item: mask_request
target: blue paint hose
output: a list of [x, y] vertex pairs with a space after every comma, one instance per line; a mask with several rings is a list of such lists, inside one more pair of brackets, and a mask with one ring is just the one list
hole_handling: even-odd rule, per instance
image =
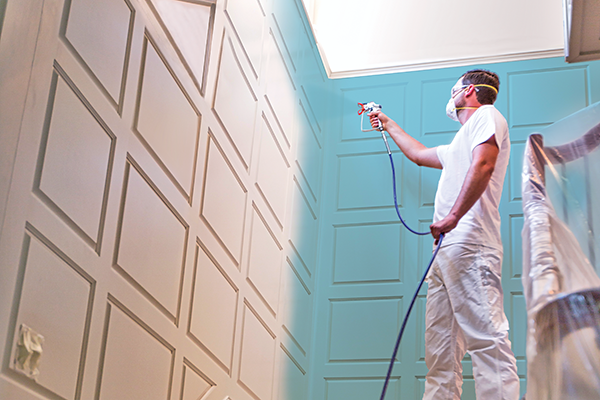
[[[384, 400], [396, 357], [405, 328], [409, 317], [419, 292], [433, 263], [434, 260], [442, 244], [444, 234], [442, 233], [439, 238], [437, 246], [416, 290], [402, 324], [395, 346], [391, 359], [387, 374], [381, 394], [380, 400]], [[396, 212], [402, 224], [412, 233], [418, 235], [426, 235], [430, 233], [429, 231], [425, 232], [418, 232], [410, 228], [403, 219], [400, 213], [397, 201], [396, 176], [392, 153], [389, 147], [384, 131], [380, 124], [378, 129], [381, 133], [387, 149], [391, 164], [392, 172], [394, 203]]]

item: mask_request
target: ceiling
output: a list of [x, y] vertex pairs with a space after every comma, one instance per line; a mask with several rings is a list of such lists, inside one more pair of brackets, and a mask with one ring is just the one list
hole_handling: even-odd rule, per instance
[[[338, 78], [478, 64], [564, 56], [563, 0], [456, 0], [302, 0], [320, 53], [330, 78]], [[564, 0], [569, 3], [589, 0]], [[594, 40], [599, 41], [600, 31]]]

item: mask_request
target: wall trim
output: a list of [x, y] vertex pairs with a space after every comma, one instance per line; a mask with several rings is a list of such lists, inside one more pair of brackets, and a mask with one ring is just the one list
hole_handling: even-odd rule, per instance
[[504, 54], [500, 55], [483, 57], [472, 57], [449, 60], [445, 60], [399, 65], [386, 66], [374, 68], [356, 70], [338, 71], [332, 72], [328, 63], [320, 46], [318, 46], [321, 57], [329, 78], [332, 79], [338, 79], [377, 75], [429, 70], [441, 68], [446, 68], [468, 66], [478, 64], [486, 64], [508, 62], [521, 61], [537, 59], [559, 57], [564, 57], [564, 49], [560, 48], [548, 50]]

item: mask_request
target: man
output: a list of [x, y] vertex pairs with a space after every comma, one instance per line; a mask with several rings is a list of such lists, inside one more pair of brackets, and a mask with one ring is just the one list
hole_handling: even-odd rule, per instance
[[473, 70], [464, 74], [453, 87], [446, 111], [447, 115], [463, 124], [451, 144], [428, 148], [410, 136], [392, 120], [380, 111], [369, 114], [372, 126], [376, 127], [379, 120], [407, 158], [421, 166], [442, 169], [435, 200], [434, 221], [430, 229], [437, 245], [440, 234], [444, 234], [443, 243], [427, 278], [428, 286], [426, 309], [426, 363], [429, 369], [425, 386], [424, 400], [460, 400], [462, 389], [462, 369], [461, 362], [467, 350], [471, 356], [477, 397], [481, 400], [517, 400], [519, 395], [519, 382], [515, 360], [508, 337], [508, 322], [504, 313], [501, 282], [502, 246], [500, 231], [500, 217], [498, 209], [505, 174], [510, 154], [510, 141], [506, 120], [494, 106], [499, 86], [499, 79], [495, 73], [484, 70]]

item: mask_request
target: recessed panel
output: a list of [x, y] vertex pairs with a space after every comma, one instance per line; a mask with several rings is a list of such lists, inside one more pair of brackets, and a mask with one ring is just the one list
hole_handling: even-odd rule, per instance
[[181, 400], [200, 400], [204, 398], [212, 387], [216, 386], [216, 384], [202, 374], [194, 367], [189, 366], [187, 362], [185, 362], [182, 380], [182, 391]]
[[272, 396], [273, 381], [275, 358], [275, 340], [272, 334], [258, 318], [250, 308], [246, 305], [244, 309], [244, 320], [239, 377], [239, 382], [251, 393], [260, 400], [270, 400]]
[[217, 79], [217, 86], [213, 108], [224, 127], [229, 138], [247, 168], [250, 163], [255, 124], [257, 104], [257, 99], [244, 73], [230, 41], [226, 38], [223, 43], [223, 47], [219, 67], [219, 75]]
[[242, 185], [232, 168], [211, 137], [209, 141], [205, 182], [201, 215], [218, 237], [233, 260], [239, 265], [241, 254], [246, 205], [246, 190]]
[[427, 303], [426, 295], [421, 295], [417, 297], [414, 311], [416, 319], [416, 331], [415, 336], [416, 342], [415, 357], [416, 361], [425, 362], [425, 341], [426, 319], [425, 317], [426, 313], [426, 301]]
[[401, 299], [395, 298], [387, 299], [366, 299], [331, 301], [330, 306], [331, 318], [331, 329], [329, 341], [329, 361], [389, 361], [390, 351], [394, 345], [399, 327], [399, 321], [401, 309]]
[[302, 7], [302, 3], [298, 3], [292, 0], [281, 0], [273, 3], [273, 16], [276, 22], [288, 52], [293, 61], [295, 70], [301, 72], [303, 65], [303, 57], [307, 57], [308, 54], [312, 53], [305, 27], [303, 23], [301, 14], [304, 14], [304, 11], [300, 12], [298, 6]]
[[128, 167], [129, 172], [127, 182], [124, 207], [122, 217], [117, 263], [120, 268], [127, 274], [127, 278], [132, 280], [135, 286], [156, 301], [170, 313], [172, 317], [177, 317], [178, 309], [181, 277], [183, 272], [183, 260], [187, 235], [187, 227], [158, 191], [149, 184], [134, 167]]
[[145, 46], [145, 58], [143, 62], [143, 75], [141, 80], [138, 94], [139, 98], [137, 122], [136, 126], [137, 130], [167, 171], [188, 196], [191, 192], [191, 187], [193, 178], [200, 121], [200, 116], [185, 94], [170, 70], [158, 54], [152, 42], [146, 39]]
[[172, 362], [174, 349], [146, 325], [128, 315], [119, 308], [111, 304], [109, 308], [109, 318], [103, 352], [103, 362], [100, 368], [102, 372], [100, 382], [98, 400], [126, 399], [169, 400], [172, 370]]
[[262, 136], [258, 163], [257, 180], [257, 185], [277, 220], [280, 229], [283, 229], [283, 225], [287, 203], [289, 174], [289, 165], [285, 157], [280, 144], [275, 137], [271, 125], [263, 114], [262, 125]]
[[303, 371], [282, 347], [280, 354], [280, 369], [279, 394], [278, 399], [293, 400], [305, 400], [309, 398], [307, 394], [308, 390], [308, 377], [305, 371]]
[[115, 103], [119, 103], [122, 84], [125, 75], [127, 64], [128, 41], [130, 33], [130, 23], [134, 16], [126, 1], [122, 0], [72, 0], [70, 6], [65, 36], [101, 83], [110, 95]]
[[231, 368], [238, 294], [238, 290], [202, 247], [197, 247], [198, 256], [196, 266], [193, 299], [189, 331], [193, 336], [227, 372]]
[[381, 135], [378, 131], [362, 132], [361, 129], [371, 129], [368, 116], [363, 113], [363, 124], [361, 128], [361, 115], [356, 114], [359, 110], [358, 103], [363, 103], [374, 102], [382, 106], [382, 112], [397, 122], [400, 126], [404, 126], [405, 114], [405, 108], [406, 84], [386, 84], [384, 85], [376, 85], [368, 87], [347, 89], [343, 90], [342, 141], [350, 141], [360, 139], [381, 139]]
[[510, 215], [509, 218], [510, 240], [510, 253], [511, 261], [510, 266], [511, 278], [521, 278], [522, 276], [523, 255], [522, 246], [523, 242], [522, 233], [524, 225], [524, 219], [523, 215]]
[[588, 82], [585, 68], [567, 68], [508, 75], [509, 97], [509, 127], [549, 124], [557, 121], [587, 106], [588, 91]]
[[510, 201], [522, 201], [522, 178], [523, 160], [525, 147], [525, 143], [513, 143], [511, 146], [510, 162], [508, 167], [509, 191], [509, 197]]
[[197, 84], [202, 91], [203, 89], [205, 71], [212, 32], [212, 21], [213, 15], [210, 5], [195, 3], [184, 1], [160, 0], [152, 0], [157, 10], [160, 17], [167, 28], [175, 43], [189, 67]]
[[239, 37], [243, 47], [252, 65], [255, 76], [258, 77], [262, 53], [263, 37], [263, 28], [264, 16], [262, 8], [258, 0], [227, 0], [226, 5], [226, 12], [230, 19]]
[[518, 340], [519, 338], [523, 338], [527, 336], [527, 311], [525, 297], [522, 293], [510, 293], [510, 301], [511, 309], [509, 325], [510, 323], [510, 337], [512, 344], [512, 349], [515, 356], [518, 360], [525, 360], [526, 354], [526, 340]]
[[398, 222], [391, 224], [373, 224], [342, 226], [335, 227], [335, 251], [333, 283], [370, 283], [399, 282], [401, 278], [400, 254], [401, 232], [401, 226]]
[[[339, 210], [362, 209], [376, 209], [386, 207], [393, 207], [392, 174], [389, 159], [384, 152], [375, 154], [357, 155], [339, 157], [339, 189], [337, 205]], [[397, 153], [394, 156], [398, 204], [401, 208], [404, 188], [403, 169], [404, 157]]]
[[431, 81], [422, 82], [422, 103], [421, 107], [422, 113], [422, 129], [423, 135], [450, 133], [454, 133], [458, 131], [461, 126], [459, 122], [454, 121], [447, 117], [445, 110], [448, 102], [451, 96], [451, 90], [459, 78], [454, 78]]
[[434, 202], [438, 184], [441, 174], [441, 170], [436, 169], [432, 168], [419, 168], [420, 183], [419, 198], [419, 202], [421, 206], [425, 206], [430, 207], [434, 206]]
[[298, 151], [297, 156], [298, 164], [310, 188], [311, 194], [316, 202], [319, 194], [319, 187], [321, 178], [322, 156], [321, 145], [318, 140], [312, 125], [302, 102], [301, 101], [299, 116]]
[[39, 180], [39, 190], [63, 213], [71, 220], [94, 242], [98, 242], [100, 225], [102, 220], [106, 186], [110, 168], [114, 135], [108, 132], [106, 127], [100, 123], [99, 118], [67, 84], [62, 78], [57, 77], [55, 93], [48, 133], [46, 138]]
[[254, 207], [253, 211], [249, 255], [248, 278], [254, 287], [270, 309], [274, 315], [277, 311], [280, 288], [280, 282], [283, 254], [281, 245], [277, 241], [263, 218], [258, 211]]
[[91, 299], [93, 282], [78, 271], [78, 267], [62, 253], [51, 244], [42, 242], [29, 235], [26, 240], [27, 250], [25, 264], [25, 269], [16, 325], [17, 334], [22, 323], [44, 337], [37, 379], [37, 383], [62, 398], [70, 399], [74, 398], [80, 376], [81, 360], [84, 355], [87, 331], [88, 309]]
[[[326, 400], [333, 400], [362, 399], [375, 399], [380, 397], [384, 383], [384, 379], [370, 379], [366, 378], [358, 379], [354, 378], [336, 379], [326, 379]], [[386, 393], [386, 398], [393, 399], [398, 399], [400, 391], [400, 378], [392, 376], [389, 382]]]
[[[314, 116], [320, 132], [322, 132], [322, 128], [319, 123], [324, 120], [324, 116], [329, 108], [329, 87], [326, 80], [324, 71], [320, 60], [315, 54], [312, 50], [305, 54], [303, 65], [297, 72], [302, 83], [302, 89], [306, 95], [309, 101], [311, 112]], [[354, 104], [355, 110], [358, 110], [358, 106]], [[355, 119], [354, 124], [358, 124]], [[354, 101], [351, 98], [350, 102]]]
[[293, 195], [292, 218], [290, 229], [290, 241], [294, 249], [299, 257], [306, 271], [310, 276], [314, 271], [314, 267], [316, 256], [316, 250], [318, 230], [317, 219], [310, 206], [308, 200], [296, 180], [294, 183]]
[[295, 266], [288, 260], [283, 267], [282, 301], [283, 325], [299, 347], [300, 351], [306, 354], [309, 348], [312, 323], [312, 303], [311, 294], [305, 283], [300, 278]]
[[294, 115], [297, 103], [297, 97], [295, 89], [288, 70], [283, 59], [283, 56], [272, 34], [271, 34], [266, 42], [266, 52], [269, 58], [266, 79], [266, 98], [285, 137], [286, 143], [289, 148], [293, 142], [294, 128]]

